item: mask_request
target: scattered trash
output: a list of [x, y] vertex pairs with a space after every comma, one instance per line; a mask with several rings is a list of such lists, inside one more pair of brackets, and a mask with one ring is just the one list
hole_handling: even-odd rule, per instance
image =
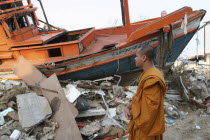
[[5, 123], [4, 116], [5, 116], [10, 112], [15, 111], [11, 108], [8, 108], [4, 110], [5, 111], [0, 112], [0, 125], [3, 125]]
[[76, 100], [76, 106], [75, 106], [78, 110], [79, 112], [89, 110], [91, 106], [90, 105], [84, 98], [80, 97]]
[[108, 111], [108, 117], [110, 118], [114, 118], [112, 117], [116, 116], [116, 108], [109, 108]]
[[10, 136], [10, 140], [17, 140], [19, 137], [21, 133], [20, 131], [15, 129]]
[[0, 83], [0, 90], [8, 90], [14, 87], [15, 86], [19, 86], [21, 83], [17, 81], [7, 80], [1, 80]]
[[[69, 84], [65, 87], [67, 88], [63, 88], [66, 89], [64, 91], [66, 95], [66, 97], [72, 104], [81, 94], [76, 88], [76, 87], [70, 84]], [[68, 92], [65, 92], [66, 91]]]
[[202, 128], [200, 126], [196, 125], [196, 129], [200, 130]]
[[166, 122], [169, 124], [174, 124], [176, 122], [173, 120], [167, 120]]
[[126, 90], [125, 94], [128, 95], [126, 97], [130, 99], [131, 99], [136, 92], [137, 90], [137, 86], [130, 86], [125, 88]]

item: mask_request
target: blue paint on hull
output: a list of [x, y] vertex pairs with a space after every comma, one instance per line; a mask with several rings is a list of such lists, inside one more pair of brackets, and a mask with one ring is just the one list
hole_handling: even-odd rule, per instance
[[[62, 80], [70, 79], [74, 80], [91, 79], [96, 79], [112, 75], [121, 74], [127, 72], [129, 72], [140, 69], [135, 66], [135, 60], [134, 62], [135, 55], [134, 55], [115, 61], [102, 65], [94, 67], [93, 67], [83, 70], [58, 76], [59, 79]], [[194, 35], [196, 32], [197, 31], [189, 33], [188, 34], [179, 38], [174, 40], [174, 45], [173, 43], [172, 50], [173, 56], [168, 59], [167, 62], [175, 62], [175, 61], [181, 53], [185, 47]]]

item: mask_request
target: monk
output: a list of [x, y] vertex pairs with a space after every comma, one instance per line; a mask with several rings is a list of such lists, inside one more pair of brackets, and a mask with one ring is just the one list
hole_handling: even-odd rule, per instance
[[136, 62], [136, 66], [141, 68], [145, 71], [140, 75], [138, 87], [136, 94], [133, 96], [132, 101], [124, 110], [125, 115], [128, 120], [130, 120], [128, 126], [129, 140], [163, 140], [163, 133], [165, 132], [164, 109], [164, 98], [166, 91], [166, 87], [164, 78], [161, 72], [156, 68], [155, 67], [153, 62], [154, 56], [153, 48], [150, 46], [144, 46], [137, 50], [135, 61]]

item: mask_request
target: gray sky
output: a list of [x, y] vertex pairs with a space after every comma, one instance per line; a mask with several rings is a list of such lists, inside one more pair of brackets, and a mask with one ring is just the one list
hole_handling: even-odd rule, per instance
[[[121, 17], [120, 0], [58, 0], [42, 0], [48, 19], [50, 24], [69, 30], [73, 30], [92, 27], [101, 28], [109, 27], [115, 25], [122, 25]], [[170, 13], [185, 6], [189, 6], [196, 10], [203, 9], [207, 10], [207, 13], [203, 21], [210, 21], [210, 13], [208, 13], [210, 10], [210, 0], [129, 0], [129, 4], [130, 18], [131, 22], [133, 22], [151, 18], [160, 17], [161, 11], [165, 10]], [[196, 42], [194, 37], [187, 46], [181, 56], [186, 56], [195, 52], [196, 48]], [[200, 42], [199, 49], [202, 53], [203, 43], [203, 31], [199, 31], [198, 35]], [[44, 20], [44, 18], [40, 8], [37, 11], [38, 18]], [[41, 7], [37, 1], [37, 0], [32, 0], [35, 7]]]

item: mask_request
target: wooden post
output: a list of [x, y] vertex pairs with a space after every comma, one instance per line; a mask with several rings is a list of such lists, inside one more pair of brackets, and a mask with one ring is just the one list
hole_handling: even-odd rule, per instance
[[129, 11], [128, 0], [121, 0], [121, 5], [122, 13], [122, 17], [123, 23], [126, 28], [127, 37], [128, 39], [131, 33], [130, 28], [130, 20]]

